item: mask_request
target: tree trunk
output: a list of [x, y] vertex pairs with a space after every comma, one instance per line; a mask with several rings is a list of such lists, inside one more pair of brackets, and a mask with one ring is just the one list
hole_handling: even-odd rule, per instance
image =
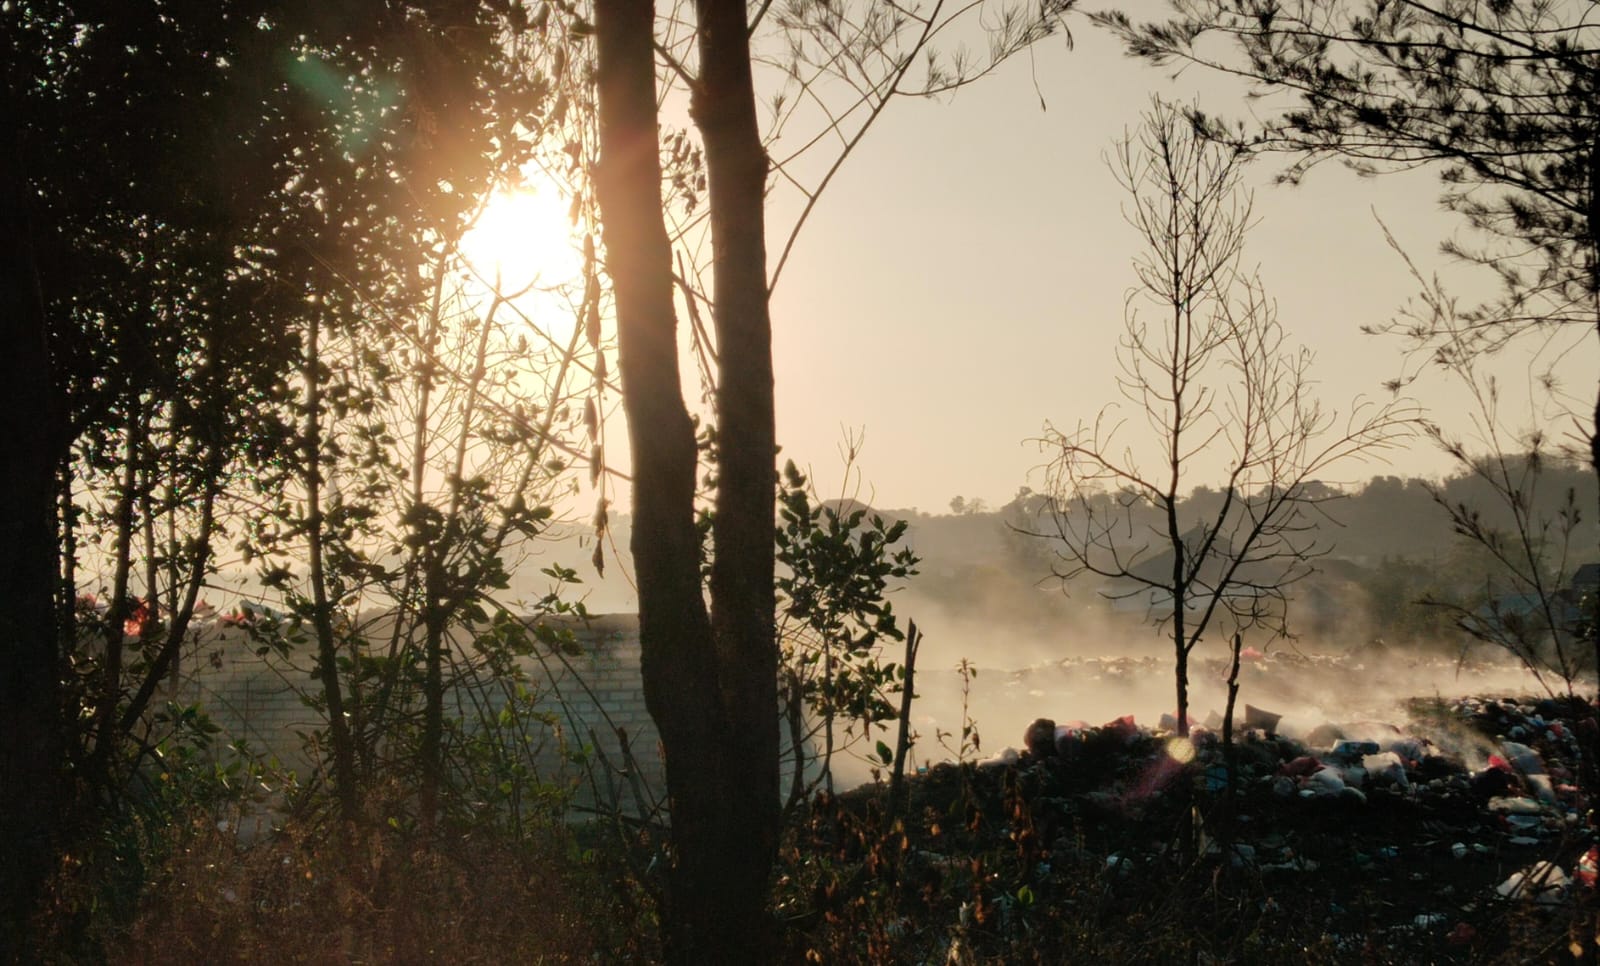
[[891, 775], [889, 816], [891, 820], [902, 815], [906, 802], [906, 791], [904, 779], [904, 768], [911, 744], [910, 727], [910, 716], [915, 695], [915, 670], [922, 634], [912, 619], [909, 624], [905, 642], [902, 689], [895, 753]]
[[[437, 579], [430, 575], [426, 581], [429, 589], [424, 606], [424, 698], [423, 723], [419, 746], [420, 770], [419, 809], [421, 827], [425, 836], [431, 838], [436, 829], [439, 812], [440, 791], [444, 777], [443, 743], [444, 686], [443, 681], [444, 649], [447, 645], [444, 617], [436, 593]], [[436, 561], [431, 561], [429, 569], [441, 565]]]
[[59, 670], [59, 633], [56, 623], [56, 474], [64, 440], [52, 376], [45, 311], [35, 266], [23, 148], [9, 89], [0, 92], [0, 169], [0, 339], [6, 347], [6, 371], [0, 379], [0, 433], [7, 451], [0, 463], [0, 681], [0, 962], [21, 961], [29, 952], [28, 919], [51, 872], [63, 786], [60, 767], [64, 749]]
[[1193, 645], [1188, 639], [1189, 631], [1185, 620], [1189, 586], [1186, 570], [1186, 552], [1176, 513], [1176, 485], [1166, 498], [1168, 535], [1174, 556], [1170, 590], [1173, 609], [1172, 622], [1172, 635], [1175, 651], [1175, 674], [1177, 734], [1182, 737], [1189, 736], [1188, 693], [1188, 657]]
[[321, 308], [311, 316], [303, 369], [306, 386], [304, 439], [301, 470], [306, 493], [306, 527], [314, 630], [318, 653], [317, 672], [325, 698], [333, 756], [335, 788], [340, 814], [346, 833], [359, 817], [353, 742], [346, 716], [337, 659], [338, 646], [333, 618], [334, 601], [328, 593], [321, 493], [322, 481], [322, 410], [321, 383], [324, 378], [319, 348]]
[[741, 0], [697, 0], [701, 78], [691, 109], [703, 137], [708, 181], [714, 276], [713, 310], [718, 349], [717, 423], [719, 444], [718, 485], [714, 523], [715, 551], [711, 572], [712, 620], [721, 684], [732, 718], [728, 738], [733, 813], [751, 824], [750, 835], [723, 847], [747, 850], [736, 859], [740, 879], [729, 887], [764, 900], [777, 842], [780, 798], [775, 580], [775, 495], [777, 483], [772, 342], [766, 271], [764, 203], [769, 160], [761, 143], [754, 97], [746, 4]]
[[[653, 42], [654, 10], [649, 0], [599, 0], [596, 10], [601, 161], [595, 178], [618, 322], [619, 367], [633, 463], [634, 530], [631, 543], [638, 586], [644, 691], [665, 751], [674, 853], [663, 914], [664, 954], [671, 963], [742, 963], [762, 960], [768, 934], [765, 901], [778, 820], [777, 716], [773, 614], [773, 468], [770, 341], [760, 229], [761, 190], [750, 193], [749, 143], [737, 85], [749, 88], [747, 53], [742, 69], [724, 62], [746, 50], [742, 5], [701, 5], [702, 58], [706, 76], [694, 108], [706, 135], [717, 278], [715, 305], [722, 363], [718, 413], [722, 435], [714, 589], [717, 615], [715, 639], [703, 596], [695, 518], [696, 449], [693, 426], [681, 396], [669, 242], [662, 216]], [[743, 213], [725, 210], [730, 203], [749, 206]]]
[[117, 737], [119, 741], [131, 732], [152, 701], [161, 681], [176, 670], [185, 638], [207, 576], [216, 524], [216, 504], [222, 485], [224, 454], [219, 447], [213, 447], [207, 455], [204, 473], [204, 488], [199, 499], [199, 520], [192, 542], [193, 550], [181, 597], [176, 599], [168, 615], [168, 624], [163, 644], [155, 654], [143, 681], [124, 709]]
[[113, 580], [104, 629], [104, 655], [100, 669], [101, 676], [93, 734], [94, 745], [86, 777], [91, 786], [109, 794], [111, 753], [117, 742], [116, 726], [122, 686], [126, 622], [136, 612], [129, 609], [131, 576], [134, 550], [134, 505], [137, 499], [138, 464], [141, 457], [141, 417], [136, 413], [128, 417], [126, 446], [121, 489], [116, 507]]
[[[1589, 143], [1588, 172], [1589, 201], [1586, 216], [1590, 266], [1590, 298], [1595, 314], [1593, 335], [1600, 340], [1600, 132]], [[1585, 790], [1592, 796], [1600, 792], [1600, 767], [1595, 760], [1600, 748], [1600, 730], [1592, 712], [1593, 704], [1585, 704], [1591, 715], [1579, 731], [1583, 764], [1582, 773]], [[1583, 618], [1596, 680], [1596, 701], [1600, 701], [1600, 600], [1583, 601]], [[1590, 467], [1600, 481], [1600, 389], [1597, 389], [1589, 440]], [[1600, 488], [1596, 499], [1600, 502]]]

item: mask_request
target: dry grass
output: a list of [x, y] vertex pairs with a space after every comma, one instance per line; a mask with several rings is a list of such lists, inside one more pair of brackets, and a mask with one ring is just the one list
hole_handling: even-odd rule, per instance
[[148, 854], [166, 853], [138, 870], [108, 848], [67, 860], [49, 915], [55, 937], [44, 958], [59, 962], [172, 963], [593, 963], [649, 958], [634, 924], [616, 914], [601, 862], [577, 848], [568, 829], [552, 824], [514, 843], [486, 835], [443, 835], [430, 845], [385, 826], [372, 826], [345, 839], [290, 829], [247, 848], [205, 816], [159, 830]]

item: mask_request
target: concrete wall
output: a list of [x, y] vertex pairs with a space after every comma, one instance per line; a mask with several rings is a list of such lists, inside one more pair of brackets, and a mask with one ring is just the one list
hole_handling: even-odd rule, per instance
[[[586, 622], [551, 622], [572, 631], [580, 653], [569, 655], [545, 653], [519, 660], [538, 699], [535, 707], [556, 716], [556, 728], [535, 756], [541, 777], [579, 771], [560, 756], [557, 736], [576, 749], [591, 745], [598, 768], [584, 778], [578, 801], [585, 807], [615, 800], [634, 815], [649, 811], [655, 798], [665, 798], [657, 731], [646, 710], [641, 687], [638, 625], [636, 615], [599, 615]], [[274, 653], [259, 657], [245, 630], [210, 622], [202, 625], [159, 699], [201, 705], [222, 730], [222, 743], [242, 738], [256, 751], [269, 754], [303, 774], [310, 765], [303, 738], [322, 725], [323, 713], [307, 704], [302, 695], [318, 696], [321, 687], [311, 678], [311, 645], [305, 645], [287, 659]], [[470, 719], [473, 705], [497, 707], [504, 703], [491, 684], [452, 694], [451, 704]], [[625, 734], [635, 774], [628, 775], [618, 728]], [[459, 654], [467, 654], [471, 643], [462, 635], [455, 643]], [[381, 627], [374, 626], [373, 639], [381, 639]]]

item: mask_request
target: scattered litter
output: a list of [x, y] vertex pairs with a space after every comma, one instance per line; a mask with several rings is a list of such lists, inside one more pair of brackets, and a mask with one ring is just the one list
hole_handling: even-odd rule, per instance
[[1281, 714], [1258, 708], [1249, 704], [1245, 704], [1244, 728], [1252, 730], [1260, 730], [1271, 734], [1276, 732], [1283, 717]]
[[1591, 846], [1578, 861], [1575, 867], [1573, 877], [1580, 885], [1593, 890], [1600, 875], [1600, 846]]
[[987, 769], [1007, 767], [1014, 767], [1020, 763], [1021, 757], [1018, 751], [1011, 747], [1007, 747], [994, 755], [977, 763], [977, 767], [981, 769]]
[[1542, 813], [1543, 809], [1539, 802], [1527, 797], [1496, 797], [1489, 800], [1487, 807], [1492, 811], [1510, 815], [1538, 815]]
[[[1202, 835], [1198, 844], [1210, 861], [1273, 876], [1359, 874], [1409, 890], [1422, 889], [1434, 909], [1407, 908], [1379, 928], [1434, 931], [1434, 940], [1465, 948], [1479, 942], [1472, 918], [1481, 899], [1499, 897], [1540, 904], [1560, 903], [1574, 888], [1600, 889], [1600, 845], [1574, 859], [1568, 846], [1581, 836], [1592, 806], [1580, 788], [1579, 724], [1567, 724], [1568, 709], [1533, 700], [1462, 698], [1410, 705], [1416, 720], [1397, 723], [1366, 719], [1317, 722], [1244, 704], [1228, 757], [1223, 756], [1219, 716], [1210, 712], [1176, 753], [1171, 743], [1177, 719], [1169, 713], [1154, 729], [1126, 716], [1098, 725], [1062, 717], [1039, 718], [1024, 730], [1021, 754], [1009, 749], [983, 763], [985, 768], [1015, 764], [1081, 816], [1116, 815], [1137, 820], [1177, 789], [1215, 801], [1231, 793], [1242, 806], [1225, 848]], [[1131, 875], [1145, 853], [1119, 840], [1104, 865], [1111, 881]], [[1107, 679], [1137, 677], [1142, 666], [1133, 661], [1114, 673], [1107, 662], [1096, 670]], [[1287, 662], [1270, 653], [1248, 671], [1266, 674]], [[1439, 882], [1439, 862], [1460, 862], [1446, 882]], [[1329, 935], [1346, 938], [1346, 923], [1331, 924]], [[1559, 848], [1567, 869], [1551, 862]], [[1335, 905], [1332, 918], [1350, 916]]]
[[1409, 780], [1406, 774], [1405, 765], [1400, 755], [1391, 750], [1377, 754], [1364, 756], [1360, 764], [1367, 774], [1369, 780], [1376, 784], [1387, 784], [1402, 788], [1409, 787]]
[[1569, 882], [1567, 874], [1554, 862], [1541, 861], [1515, 872], [1496, 888], [1497, 895], [1511, 899], [1523, 899], [1546, 905], [1558, 903], [1564, 895]]
[[1328, 756], [1346, 761], [1360, 761], [1366, 756], [1376, 755], [1383, 749], [1374, 741], [1345, 739], [1338, 741], [1329, 751]]

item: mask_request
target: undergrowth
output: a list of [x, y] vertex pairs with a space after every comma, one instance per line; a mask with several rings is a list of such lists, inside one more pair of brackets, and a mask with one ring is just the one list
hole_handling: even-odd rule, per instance
[[[1574, 888], [1551, 904], [1496, 899], [1492, 885], [1527, 857], [1450, 858], [1451, 837], [1466, 833], [1429, 827], [1450, 816], [1404, 797], [1375, 793], [1361, 805], [1242, 794], [1233, 811], [1246, 838], [1287, 840], [1305, 868], [1273, 872], [1264, 862], [1232, 859], [1217, 805], [1197, 764], [1171, 774], [1160, 794], [1108, 797], [1097, 791], [1110, 783], [1133, 789], [1151, 738], [1090, 740], [1069, 767], [1049, 761], [1009, 769], [942, 764], [912, 781], [904, 811], [892, 813], [886, 786], [816, 796], [796, 812], [781, 845], [773, 873], [773, 962], [838, 964], [1221, 963], [1528, 963], [1593, 961], [1600, 932], [1600, 904], [1593, 889]], [[554, 817], [510, 831], [506, 823], [457, 821], [427, 838], [389, 814], [405, 804], [404, 788], [377, 795], [360, 825], [341, 829], [323, 810], [275, 815], [276, 825], [241, 835], [260, 804], [176, 788], [179, 804], [152, 802], [126, 810], [66, 855], [46, 918], [51, 929], [41, 962], [646, 963], [659, 959], [657, 898], [670, 855], [660, 829], [622, 818], [571, 825]], [[1576, 828], [1551, 856], [1569, 868], [1589, 838]], [[1401, 855], [1375, 858], [1393, 842]]]

